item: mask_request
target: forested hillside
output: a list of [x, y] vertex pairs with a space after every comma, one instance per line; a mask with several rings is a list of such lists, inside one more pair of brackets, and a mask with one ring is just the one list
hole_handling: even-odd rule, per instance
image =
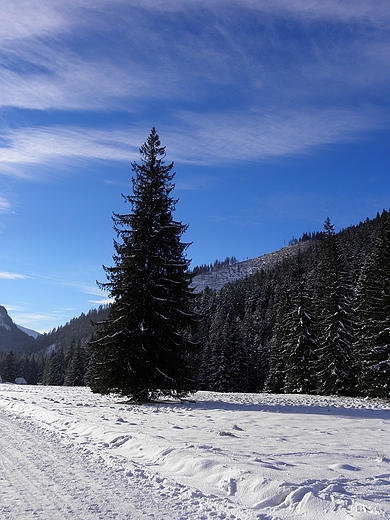
[[[365, 395], [390, 398], [390, 212], [384, 211], [375, 218], [335, 233], [332, 223], [327, 218], [323, 231], [296, 243], [291, 249], [295, 254], [275, 254], [273, 262], [243, 278], [227, 283], [219, 290], [206, 287], [194, 300], [199, 319], [192, 338], [198, 345], [193, 361], [194, 372], [199, 388], [217, 391], [336, 394], [341, 395]], [[88, 343], [94, 331], [92, 323], [105, 319], [108, 308], [101, 308], [73, 320], [70, 323], [34, 340], [34, 354], [0, 353], [1, 374], [10, 380], [21, 376], [31, 383], [78, 385], [88, 384], [89, 371], [94, 367]], [[229, 262], [223, 267], [239, 269], [240, 263]]]
[[46, 334], [41, 335], [36, 339], [29, 338], [21, 351], [0, 352], [0, 374], [3, 380], [13, 382], [16, 377], [24, 377], [29, 384], [35, 384], [40, 383], [54, 385], [87, 385], [88, 367], [91, 353], [88, 347], [88, 343], [94, 332], [94, 324], [106, 318], [109, 307], [102, 306], [74, 319], [63, 326], [57, 328]]
[[294, 238], [289, 245], [277, 251], [262, 255], [258, 257], [240, 262], [235, 261], [229, 263], [227, 258], [224, 262], [216, 262], [211, 266], [201, 266], [194, 269], [192, 286], [195, 293], [202, 293], [206, 287], [218, 290], [228, 283], [245, 278], [259, 271], [272, 269], [285, 258], [294, 256], [299, 251], [304, 250], [312, 245], [314, 239], [305, 239], [298, 241]]
[[202, 318], [196, 337], [200, 345], [197, 378], [201, 388], [219, 391], [310, 393], [389, 397], [390, 373], [390, 219], [387, 210], [381, 215], [335, 234], [329, 218], [325, 223], [324, 232], [310, 246], [291, 257], [285, 258], [272, 269], [262, 270], [244, 279], [225, 285], [219, 292], [205, 288], [197, 303]]

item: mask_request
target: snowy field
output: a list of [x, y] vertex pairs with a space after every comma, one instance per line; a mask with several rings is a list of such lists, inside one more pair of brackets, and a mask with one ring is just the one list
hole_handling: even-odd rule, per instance
[[125, 519], [185, 520], [227, 519], [310, 519], [390, 519], [390, 404], [381, 401], [313, 396], [285, 395], [196, 393], [194, 403], [159, 403], [140, 406], [127, 403], [118, 397], [93, 395], [87, 388], [22, 386], [2, 384], [0, 388], [0, 518], [5, 520], [34, 519], [56, 520]]

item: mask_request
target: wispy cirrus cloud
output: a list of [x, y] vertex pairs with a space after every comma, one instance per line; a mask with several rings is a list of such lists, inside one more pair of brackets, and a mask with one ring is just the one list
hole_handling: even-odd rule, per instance
[[97, 305], [107, 305], [113, 302], [114, 300], [113, 298], [109, 297], [108, 293], [102, 290], [96, 285], [92, 285], [85, 283], [81, 282], [69, 281], [61, 281], [60, 284], [65, 285], [74, 289], [84, 294], [95, 296], [95, 298], [88, 299], [90, 304]]
[[7, 213], [11, 211], [12, 211], [12, 205], [10, 201], [1, 196], [0, 197], [0, 213]]
[[0, 279], [9, 280], [18, 280], [31, 278], [29, 276], [18, 273], [16, 273], [5, 271], [0, 271]]
[[[186, 162], [196, 164], [212, 164], [243, 160], [262, 160], [273, 157], [310, 153], [314, 147], [356, 139], [370, 132], [380, 129], [387, 124], [389, 112], [373, 105], [360, 108], [301, 108], [296, 110], [280, 107], [274, 110], [262, 111], [255, 107], [246, 111], [202, 114], [186, 112], [178, 114], [178, 124], [169, 126], [162, 123], [158, 130], [169, 150], [170, 156], [177, 162]], [[64, 166], [76, 160], [99, 160], [129, 162], [138, 159], [140, 144], [149, 130], [146, 126], [139, 127], [115, 129], [50, 126], [38, 128], [23, 128], [11, 131], [6, 135], [8, 146], [0, 148], [0, 170], [5, 174], [26, 174], [25, 166], [37, 164], [51, 165], [60, 163]], [[5, 200], [0, 198], [0, 210], [6, 211], [11, 205]]]
[[57, 33], [64, 25], [65, 19], [59, 8], [59, 2], [54, 0], [50, 2], [38, 1], [33, 4], [27, 0], [20, 0], [17, 2], [10, 0], [4, 0], [1, 5], [0, 32], [0, 40], [3, 44], [13, 40], [37, 37], [41, 37], [50, 34]]
[[108, 305], [113, 303], [114, 302], [114, 298], [110, 298], [106, 297], [108, 298], [94, 299], [89, 300], [90, 303], [94, 305]]
[[[188, 31], [182, 27], [183, 15], [188, 20], [195, 12], [182, 4], [179, 9], [180, 13], [162, 23], [160, 19], [162, 13], [177, 11], [174, 2], [164, 7], [143, 2], [126, 3], [121, 0], [101, 0], [92, 4], [83, 0], [71, 0], [65, 4], [56, 0], [48, 2], [38, 0], [36, 13], [27, 2], [21, 1], [26, 10], [15, 10], [10, 2], [5, 0], [4, 12], [8, 23], [0, 22], [0, 41], [3, 45], [0, 55], [0, 105], [30, 109], [83, 110], [110, 109], [137, 110], [141, 100], [184, 98], [192, 97], [199, 93], [199, 76], [196, 70], [199, 66], [215, 80], [224, 74], [218, 63], [222, 63], [220, 50], [211, 48], [211, 31]], [[202, 21], [208, 18], [202, 15]]]
[[368, 107], [361, 109], [350, 109], [346, 108], [332, 109], [307, 108], [298, 110], [282, 109], [262, 113], [257, 109], [242, 113], [210, 114], [206, 117], [188, 113], [182, 115], [188, 129], [180, 135], [175, 133], [167, 137], [170, 150], [175, 150], [178, 160], [210, 163], [217, 162], [243, 160], [258, 160], [281, 156], [309, 153], [313, 147], [359, 138], [361, 134], [380, 128], [387, 123], [388, 113], [376, 107]]
[[[176, 160], [207, 164], [219, 161], [264, 159], [268, 157], [309, 152], [313, 147], [352, 139], [389, 123], [388, 109], [376, 110], [375, 105], [389, 106], [390, 73], [388, 69], [390, 5], [376, 1], [296, 0], [233, 0], [216, 2], [171, 0], [166, 2], [109, 0], [71, 0], [65, 4], [59, 0], [36, 0], [33, 8], [27, 0], [22, 0], [17, 10], [11, 0], [2, 3], [0, 68], [0, 106], [19, 108], [18, 117], [8, 115], [13, 124], [3, 124], [2, 135], [5, 145], [0, 148], [0, 171], [10, 176], [31, 177], [30, 165], [50, 165], [59, 159], [61, 166], [80, 159], [131, 161], [138, 157], [138, 147], [148, 130], [143, 121], [153, 121]], [[106, 128], [80, 124], [76, 114], [83, 114], [86, 120], [92, 111], [120, 111], [121, 122]], [[23, 110], [40, 110], [59, 124], [26, 125]], [[135, 124], [131, 128], [122, 124], [131, 112]], [[188, 105], [185, 113], [180, 100]], [[73, 113], [63, 119], [65, 111]]]
[[[216, 0], [212, 3], [208, 0], [192, 0], [191, 5], [193, 9], [207, 8], [211, 11], [217, 11], [222, 10], [229, 13], [232, 9], [247, 9], [280, 16], [284, 15], [290, 17], [294, 15], [298, 17], [322, 20], [341, 20], [345, 21], [358, 20], [382, 25], [390, 21], [390, 10], [387, 2], [378, 2], [374, 0], [345, 0], [341, 2], [337, 0], [296, 0], [255, 0]], [[184, 0], [166, 0], [162, 2], [156, 2], [152, 0], [126, 0], [127, 6], [140, 7], [151, 12], [181, 12], [189, 10], [188, 2]], [[107, 4], [108, 0], [101, 0], [100, 5]], [[77, 3], [84, 4], [85, 0]]]
[[[101, 160], [130, 162], [139, 156], [138, 148], [140, 141], [135, 141], [138, 145], [133, 144], [132, 133], [125, 130], [96, 129], [77, 127], [64, 127], [60, 126], [55, 126], [32, 128], [22, 128], [10, 131], [6, 136], [7, 146], [0, 147], [0, 173], [8, 176], [37, 178], [45, 175], [45, 169], [33, 167], [39, 165], [47, 167], [54, 164], [60, 165], [64, 168], [78, 160]], [[5, 209], [8, 201], [3, 202]]]
[[[26, 328], [29, 328], [43, 334], [49, 330], [55, 328], [55, 324], [62, 319], [65, 321], [68, 317], [67, 313], [63, 311], [54, 311], [46, 313], [28, 312], [12, 312], [12, 320], [19, 325], [21, 325]], [[5, 305], [8, 311], [12, 311], [12, 306]], [[36, 327], [38, 323], [40, 326]]]
[[390, 19], [390, 9], [387, 2], [382, 2], [359, 0], [344, 0], [342, 3], [337, 0], [312, 0], [309, 2], [306, 0], [263, 0], [261, 3], [256, 0], [241, 0], [241, 3], [254, 10], [270, 13], [275, 15], [288, 17], [295, 16], [306, 20], [333, 21], [351, 22], [356, 21], [360, 23], [384, 26], [388, 26]]
[[[44, 110], [49, 108], [83, 110], [110, 109], [138, 110], [143, 101], [153, 99], [203, 99], [208, 97], [211, 85], [239, 85], [247, 89], [260, 88], [261, 96], [266, 102], [269, 95], [264, 88], [271, 82], [273, 91], [289, 92], [289, 98], [296, 82], [301, 90], [306, 91], [304, 77], [309, 88], [320, 67], [322, 79], [341, 71], [333, 90], [340, 92], [340, 86], [351, 82], [351, 72], [359, 73], [364, 66], [380, 65], [387, 54], [380, 49], [388, 42], [387, 28], [390, 22], [390, 8], [385, 4], [372, 1], [356, 2], [281, 0], [258, 2], [243, 0], [211, 3], [199, 0], [190, 3], [181, 1], [162, 2], [131, 2], [101, 0], [92, 4], [83, 0], [73, 0], [65, 4], [56, 0], [48, 2], [42, 0], [34, 3], [34, 8], [26, 1], [16, 10], [13, 2], [5, 0], [3, 10], [5, 16], [0, 24], [0, 40], [4, 43], [1, 55], [0, 97], [2, 105]], [[345, 34], [342, 41], [335, 41], [332, 29], [319, 30], [316, 38], [310, 27], [313, 21], [345, 24]], [[306, 37], [296, 40], [292, 30], [288, 37], [278, 26], [282, 19], [305, 28]], [[375, 37], [368, 37], [367, 25], [376, 30]], [[374, 66], [377, 76], [383, 76], [384, 67]], [[377, 57], [373, 61], [364, 60], [365, 54]], [[290, 59], [291, 52], [298, 57], [298, 63]], [[287, 76], [290, 82], [277, 81]], [[366, 48], [365, 53], [361, 53], [363, 43]], [[374, 81], [370, 73], [365, 77]]]

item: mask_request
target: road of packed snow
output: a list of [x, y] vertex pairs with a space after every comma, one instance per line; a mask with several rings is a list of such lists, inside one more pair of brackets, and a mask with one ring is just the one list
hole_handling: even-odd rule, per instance
[[0, 518], [7, 520], [29, 519], [56, 520], [122, 519], [189, 520], [224, 519], [228, 520], [329, 519], [390, 519], [390, 404], [382, 401], [314, 396], [251, 394], [223, 394], [200, 392], [189, 403], [165, 402], [142, 405], [131, 404], [116, 396], [93, 395], [88, 388], [27, 386], [1, 384], [0, 389]]

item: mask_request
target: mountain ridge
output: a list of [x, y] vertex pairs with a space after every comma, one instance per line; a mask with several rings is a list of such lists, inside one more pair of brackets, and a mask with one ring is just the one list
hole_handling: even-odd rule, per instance
[[207, 287], [218, 291], [226, 284], [241, 279], [245, 278], [258, 271], [271, 269], [276, 264], [284, 259], [288, 258], [295, 255], [300, 251], [304, 251], [313, 245], [314, 241], [313, 239], [286, 246], [273, 252], [240, 262], [218, 269], [199, 274], [193, 277], [192, 287], [195, 294], [201, 293]]
[[4, 352], [8, 352], [12, 350], [17, 351], [25, 350], [25, 347], [29, 348], [34, 340], [33, 338], [15, 324], [9, 315], [7, 309], [3, 306], [0, 305], [0, 350]]
[[34, 330], [24, 327], [20, 325], [16, 324], [16, 325], [18, 328], [29, 336], [34, 338], [35, 339], [42, 334]]

